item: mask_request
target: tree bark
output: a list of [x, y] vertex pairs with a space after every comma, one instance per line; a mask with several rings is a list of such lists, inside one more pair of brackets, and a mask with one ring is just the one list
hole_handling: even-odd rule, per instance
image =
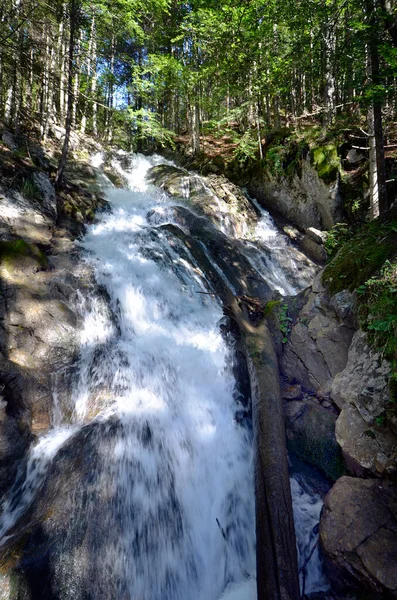
[[69, 39], [68, 66], [68, 76], [67, 93], [68, 97], [66, 118], [65, 127], [65, 136], [61, 156], [55, 182], [57, 187], [61, 185], [66, 164], [69, 147], [70, 136], [72, 127], [73, 93], [74, 59], [75, 43], [78, 21], [79, 0], [70, 0], [69, 5], [69, 28], [70, 26]]
[[368, 31], [368, 74], [369, 80], [373, 87], [373, 97], [368, 112], [369, 144], [370, 184], [370, 192], [371, 214], [373, 219], [387, 211], [387, 197], [385, 163], [383, 134], [382, 113], [382, 100], [377, 90], [381, 83], [379, 55], [378, 48], [378, 29], [379, 25], [378, 21], [377, 10], [379, 8], [378, 0], [366, 0], [366, 8], [369, 26]]
[[235, 300], [232, 304], [232, 313], [238, 325], [244, 344], [249, 369], [252, 394], [252, 412], [254, 431], [254, 442], [256, 455], [255, 468], [256, 522], [257, 564], [257, 586], [258, 600], [299, 600], [300, 596], [296, 544], [287, 454], [283, 407], [280, 390], [278, 362], [271, 335], [265, 320], [256, 326], [251, 323], [248, 315], [243, 311]]

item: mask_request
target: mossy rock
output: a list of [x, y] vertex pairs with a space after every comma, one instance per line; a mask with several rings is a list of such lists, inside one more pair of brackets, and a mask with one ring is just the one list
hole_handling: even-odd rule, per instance
[[329, 184], [335, 180], [340, 168], [340, 160], [336, 145], [330, 142], [329, 144], [312, 148], [310, 155], [312, 164], [313, 164], [319, 176], [324, 182]]
[[48, 261], [46, 256], [34, 243], [29, 243], [22, 239], [13, 240], [0, 241], [0, 264], [8, 271], [16, 269], [23, 266], [27, 258], [31, 263], [32, 259], [42, 270], [48, 267]]

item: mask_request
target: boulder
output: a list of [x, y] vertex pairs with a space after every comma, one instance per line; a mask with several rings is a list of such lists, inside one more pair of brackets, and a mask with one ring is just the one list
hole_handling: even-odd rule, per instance
[[337, 441], [342, 449], [348, 471], [357, 476], [375, 476], [379, 477], [386, 476], [397, 476], [397, 436], [390, 430], [376, 425], [369, 427], [367, 422], [362, 417], [359, 412], [354, 406], [346, 404], [337, 420], [335, 432]]
[[9, 148], [10, 150], [14, 152], [18, 150], [18, 145], [14, 137], [10, 132], [6, 131], [2, 134], [2, 140], [5, 146]]
[[305, 401], [289, 401], [286, 406], [286, 424], [287, 442], [289, 450], [306, 462], [320, 469], [330, 480], [335, 480], [345, 472], [344, 464], [341, 450], [335, 438], [335, 424], [337, 416], [332, 412], [318, 405]]
[[38, 190], [41, 200], [42, 205], [46, 213], [51, 217], [55, 219], [57, 215], [57, 210], [56, 195], [54, 187], [51, 182], [47, 174], [41, 171], [36, 171], [33, 175], [33, 180]]
[[[288, 382], [293, 383], [298, 382], [307, 391], [323, 396], [322, 390], [330, 386], [330, 380], [346, 367], [348, 356], [348, 352], [354, 332], [352, 328], [350, 308], [342, 310], [339, 305], [347, 302], [347, 298], [341, 299], [330, 298], [321, 283], [320, 278], [316, 278], [310, 289], [303, 292], [291, 303], [291, 314], [295, 313], [289, 338], [286, 344], [281, 359], [281, 372]], [[296, 311], [293, 306], [299, 306]]]
[[342, 201], [339, 186], [338, 178], [330, 184], [324, 182], [309, 160], [302, 160], [301, 171], [294, 174], [292, 178], [274, 176], [270, 173], [262, 174], [251, 181], [248, 186], [249, 193], [256, 198], [268, 209], [281, 215], [302, 229], [313, 227], [317, 229], [331, 229], [341, 218]]
[[327, 254], [323, 245], [317, 241], [313, 239], [313, 237], [307, 234], [303, 238], [301, 242], [301, 246], [304, 251], [314, 260], [319, 263], [325, 263], [327, 258]]
[[201, 215], [205, 216], [225, 233], [234, 237], [243, 237], [249, 226], [255, 224], [258, 219], [258, 212], [240, 189], [224, 177], [215, 175], [211, 175], [207, 177], [198, 176], [190, 173], [185, 169], [168, 165], [156, 165], [149, 170], [147, 176], [148, 181], [163, 189], [172, 196], [179, 198]]
[[368, 345], [366, 333], [360, 330], [354, 334], [349, 352], [346, 366], [334, 379], [331, 392], [331, 397], [341, 410], [347, 404], [354, 405], [367, 424], [372, 424], [376, 418], [382, 416], [390, 401], [388, 380], [390, 373], [390, 363], [384, 359]]
[[306, 235], [311, 239], [318, 244], [324, 244], [327, 238], [327, 233], [314, 228], [315, 227], [309, 227], [306, 231]]
[[327, 564], [330, 577], [338, 587], [347, 584], [360, 591], [360, 598], [365, 596], [365, 591], [369, 592], [372, 599], [390, 599], [397, 598], [397, 570], [396, 566], [397, 546], [397, 487], [389, 482], [374, 480], [367, 480], [344, 476], [338, 480], [326, 497], [320, 522], [320, 541]]

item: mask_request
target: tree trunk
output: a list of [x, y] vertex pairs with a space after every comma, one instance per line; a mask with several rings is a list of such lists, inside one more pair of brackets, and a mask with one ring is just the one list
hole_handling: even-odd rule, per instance
[[90, 107], [90, 104], [93, 99], [93, 92], [94, 78], [96, 78], [96, 47], [95, 38], [96, 34], [95, 21], [95, 16], [94, 14], [91, 24], [90, 39], [88, 51], [87, 68], [87, 77], [89, 84], [87, 87], [87, 94], [90, 99], [89, 101], [85, 100], [84, 105], [80, 131], [83, 135], [85, 133], [87, 122], [87, 114]]
[[65, 135], [61, 157], [55, 182], [57, 187], [61, 185], [68, 153], [70, 136], [72, 125], [73, 95], [74, 58], [74, 50], [78, 21], [79, 0], [70, 0], [69, 7], [69, 25], [70, 29], [69, 38], [68, 67], [68, 77], [67, 94], [68, 98], [65, 128]]
[[[323, 130], [326, 131], [327, 127], [331, 124], [333, 116], [335, 103], [335, 85], [334, 66], [335, 46], [336, 42], [335, 27], [334, 23], [327, 23], [324, 36], [324, 89], [323, 93], [325, 110], [323, 116]], [[333, 5], [333, 12], [335, 12], [335, 2]]]
[[254, 443], [256, 455], [255, 468], [256, 524], [257, 564], [257, 586], [258, 600], [299, 600], [300, 596], [295, 532], [294, 525], [286, 443], [283, 407], [279, 384], [279, 375], [278, 362], [271, 335], [265, 320], [254, 326], [250, 321], [249, 314], [234, 300], [232, 304], [232, 313], [238, 325], [244, 344], [249, 369], [252, 394], [252, 412], [254, 431]]
[[368, 76], [370, 83], [373, 87], [373, 97], [368, 112], [369, 144], [369, 164], [371, 216], [375, 218], [387, 210], [387, 198], [385, 164], [383, 133], [382, 118], [382, 99], [377, 92], [377, 87], [381, 85], [380, 68], [378, 46], [378, 30], [379, 26], [377, 13], [378, 5], [378, 0], [366, 0], [366, 9], [369, 23], [368, 34]]

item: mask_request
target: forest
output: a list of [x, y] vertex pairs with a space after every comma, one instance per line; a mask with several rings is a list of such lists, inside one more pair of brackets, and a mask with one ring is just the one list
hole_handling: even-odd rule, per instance
[[[312, 130], [324, 140], [335, 125], [355, 136], [349, 140], [355, 148], [368, 150], [372, 209], [374, 216], [386, 210], [388, 190], [396, 173], [385, 168], [385, 154], [396, 148], [397, 76], [397, 6], [395, 0], [283, 0], [246, 0], [241, 2], [202, 0], [185, 3], [174, 0], [58, 1], [48, 3], [42, 0], [2, 0], [0, 11], [0, 119], [14, 132], [32, 130], [44, 141], [54, 123], [129, 149], [140, 150], [173, 145], [180, 135], [194, 155], [205, 149], [206, 139], [214, 137], [231, 141], [233, 153], [240, 161], [264, 160], [264, 143], [269, 133], [287, 128], [302, 139], [300, 132]], [[62, 176], [70, 136], [66, 135], [64, 151], [57, 178]]]

